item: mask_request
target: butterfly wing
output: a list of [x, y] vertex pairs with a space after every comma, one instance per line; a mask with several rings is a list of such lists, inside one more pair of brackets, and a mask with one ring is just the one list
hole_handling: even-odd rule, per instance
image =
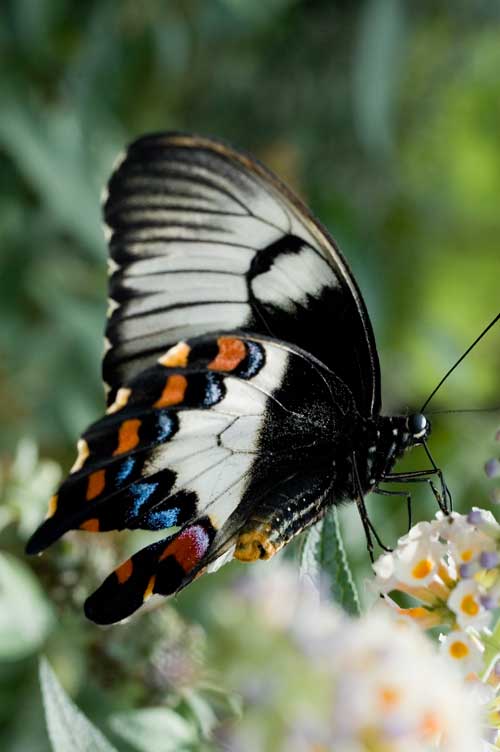
[[112, 273], [110, 279], [110, 312], [106, 333], [108, 349], [103, 362], [103, 379], [110, 389], [109, 398], [112, 402], [123, 383], [153, 363], [166, 348], [180, 340], [213, 331], [240, 331], [257, 333], [297, 345], [319, 359], [349, 386], [361, 415], [377, 413], [380, 407], [379, 367], [373, 333], [360, 292], [345, 261], [333, 241], [298, 198], [256, 160], [217, 141], [184, 134], [168, 133], [143, 137], [132, 144], [112, 175], [104, 210], [108, 228]]
[[290, 345], [267, 339], [240, 335], [212, 335], [185, 341], [170, 349], [159, 361], [130, 379], [118, 393], [106, 416], [82, 434], [77, 462], [51, 502], [48, 517], [28, 543], [28, 553], [37, 553], [72, 528], [94, 532], [125, 528], [160, 529], [177, 526], [181, 531], [139, 552], [112, 574], [89, 600], [86, 613], [99, 624], [118, 620], [133, 612], [151, 592], [169, 594], [188, 584], [194, 576], [237, 542], [238, 535], [256, 512], [320, 500], [332, 484], [332, 453], [336, 437], [343, 435], [354, 406], [349, 390], [316, 359]]

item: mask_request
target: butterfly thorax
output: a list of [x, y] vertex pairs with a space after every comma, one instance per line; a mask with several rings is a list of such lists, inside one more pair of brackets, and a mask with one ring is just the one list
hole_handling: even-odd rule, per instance
[[[430, 423], [422, 416], [417, 414], [408, 416], [376, 416], [363, 420], [359, 427], [358, 434], [355, 438], [356, 449], [354, 454], [357, 472], [360, 484], [364, 494], [376, 487], [392, 469], [397, 460], [409, 449], [423, 442], [430, 433]], [[352, 478], [351, 499], [356, 495], [356, 482], [352, 474]]]
[[323, 465], [322, 473], [330, 477], [327, 491], [317, 495], [309, 504], [295, 503], [288, 500], [282, 505], [276, 505], [250, 518], [240, 532], [236, 546], [235, 557], [243, 561], [252, 561], [259, 558], [266, 559], [272, 556], [300, 531], [322, 517], [329, 506], [355, 500], [359, 495], [360, 486], [363, 495], [374, 489], [392, 469], [397, 460], [410, 448], [423, 442], [430, 433], [430, 424], [423, 415], [397, 416], [377, 416], [366, 418], [351, 413], [350, 417], [353, 428], [350, 433], [344, 426], [342, 446], [335, 440], [331, 445], [334, 454], [327, 461], [328, 453], [326, 446], [323, 455], [330, 466]]

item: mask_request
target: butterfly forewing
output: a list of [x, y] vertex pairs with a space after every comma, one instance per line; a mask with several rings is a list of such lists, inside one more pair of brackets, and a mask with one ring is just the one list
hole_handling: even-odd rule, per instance
[[211, 331], [248, 331], [295, 344], [315, 356], [348, 384], [361, 414], [377, 413], [380, 405], [378, 360], [371, 327], [361, 296], [346, 263], [332, 241], [300, 201], [279, 180], [256, 161], [215, 140], [203, 139], [183, 134], [162, 134], [143, 138], [132, 144], [111, 178], [104, 216], [110, 231], [110, 252], [114, 270], [110, 279], [110, 314], [106, 333], [108, 348], [103, 365], [103, 378], [110, 388], [110, 401], [125, 381], [153, 363], [169, 344]]

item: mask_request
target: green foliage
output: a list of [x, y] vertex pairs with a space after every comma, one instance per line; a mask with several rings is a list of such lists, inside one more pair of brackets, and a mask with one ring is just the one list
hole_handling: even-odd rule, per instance
[[43, 593], [40, 585], [27, 565], [18, 558], [5, 554], [0, 554], [0, 661], [16, 661], [34, 652], [41, 646], [51, 627], [53, 619], [52, 610]]
[[180, 715], [165, 707], [153, 707], [128, 713], [114, 715], [111, 719], [111, 726], [118, 735], [130, 743], [140, 752], [187, 752], [198, 739], [198, 735], [195, 728]]

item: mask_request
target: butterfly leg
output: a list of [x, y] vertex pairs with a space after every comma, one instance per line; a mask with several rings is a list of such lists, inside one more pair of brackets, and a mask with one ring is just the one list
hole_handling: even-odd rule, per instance
[[[451, 500], [451, 496], [442, 476], [441, 470], [437, 469], [433, 469], [403, 473], [390, 473], [382, 477], [380, 482], [395, 483], [428, 483], [441, 511], [446, 515], [448, 515], [451, 507], [448, 506], [448, 500]], [[430, 476], [437, 475], [441, 481], [442, 491], [438, 490]]]
[[412, 526], [412, 498], [411, 493], [403, 491], [397, 491], [382, 489], [377, 486], [373, 490], [373, 492], [379, 495], [388, 496], [397, 496], [402, 497], [406, 499], [408, 519], [408, 532]]
[[449, 514], [453, 509], [453, 501], [451, 493], [444, 479], [444, 476], [440, 468], [438, 468], [424, 440], [423, 446], [428, 458], [431, 463], [432, 467], [440, 481], [442, 497], [444, 501], [444, 513]]
[[358, 471], [355, 454], [353, 453], [351, 457], [353, 473], [354, 486], [356, 490], [356, 498], [355, 500], [364, 530], [367, 544], [367, 548], [372, 564], [374, 561], [374, 548], [372, 534], [381, 549], [387, 552], [393, 551], [383, 543], [374, 526], [369, 517], [364, 500], [364, 497]]

